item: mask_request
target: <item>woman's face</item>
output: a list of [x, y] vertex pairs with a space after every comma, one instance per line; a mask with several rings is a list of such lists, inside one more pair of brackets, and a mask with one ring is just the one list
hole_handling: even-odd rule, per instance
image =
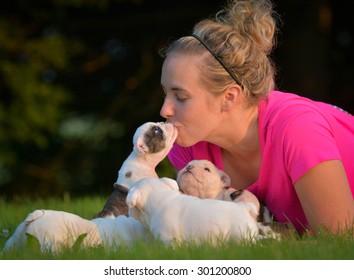
[[172, 53], [165, 60], [162, 68], [161, 83], [163, 89], [165, 93], [165, 99], [159, 115], [165, 118], [167, 122], [174, 124], [178, 130], [178, 136], [175, 142], [182, 146], [190, 146], [200, 141], [206, 141], [213, 142], [212, 140], [215, 135], [221, 120], [222, 96], [217, 97], [210, 93], [202, 83], [200, 67], [202, 67], [200, 56], [184, 55]]

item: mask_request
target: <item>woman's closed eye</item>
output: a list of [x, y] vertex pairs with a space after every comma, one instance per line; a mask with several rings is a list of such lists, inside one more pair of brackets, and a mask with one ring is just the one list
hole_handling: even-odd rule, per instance
[[[183, 94], [177, 93], [175, 93], [171, 96], [175, 96], [173, 97], [179, 102], [183, 102], [187, 100], [189, 98]], [[168, 95], [165, 91], [161, 94], [164, 100], [165, 99], [166, 99]]]
[[180, 95], [176, 94], [175, 97], [177, 101], [182, 102], [186, 101], [188, 98], [182, 95]]

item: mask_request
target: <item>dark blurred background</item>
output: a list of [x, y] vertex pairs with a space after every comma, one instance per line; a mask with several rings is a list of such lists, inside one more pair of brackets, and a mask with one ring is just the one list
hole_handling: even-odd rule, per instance
[[[143, 0], [56, 0], [37, 1], [13, 0], [0, 3], [0, 196], [8, 198], [61, 196], [68, 193], [72, 195], [110, 194], [120, 165], [132, 150], [132, 136], [138, 126], [147, 121], [161, 121], [159, 114], [163, 94], [160, 88], [160, 70], [162, 62], [157, 51], [171, 40], [190, 33], [194, 24], [199, 20], [213, 15], [226, 1], [182, 0], [177, 1]], [[273, 57], [278, 67], [277, 85], [280, 89], [337, 105], [354, 114], [354, 84], [353, 19], [347, 1], [296, 0], [278, 1], [274, 4], [283, 21]], [[162, 175], [172, 171], [166, 160], [159, 168]]]

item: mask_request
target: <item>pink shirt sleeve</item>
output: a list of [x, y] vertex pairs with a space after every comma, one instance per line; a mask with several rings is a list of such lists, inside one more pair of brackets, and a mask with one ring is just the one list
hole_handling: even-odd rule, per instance
[[341, 157], [337, 147], [331, 127], [327, 120], [320, 114], [316, 112], [302, 108], [297, 114], [292, 114], [292, 118], [284, 119], [288, 121], [278, 128], [278, 132], [274, 134], [275, 151], [282, 155], [287, 172], [291, 179], [293, 184], [309, 170], [325, 160], [341, 160]]

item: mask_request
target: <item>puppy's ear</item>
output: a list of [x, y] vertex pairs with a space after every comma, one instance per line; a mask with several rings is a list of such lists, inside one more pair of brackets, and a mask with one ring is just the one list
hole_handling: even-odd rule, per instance
[[130, 208], [132, 208], [140, 205], [140, 193], [137, 191], [130, 191], [128, 194], [126, 201], [127, 206]]
[[231, 180], [229, 176], [223, 171], [222, 170], [218, 170], [220, 177], [224, 187], [230, 186], [231, 184]]
[[136, 140], [136, 145], [134, 145], [134, 150], [138, 155], [142, 155], [149, 152], [148, 148], [145, 143], [143, 137], [138, 137], [137, 142]]

